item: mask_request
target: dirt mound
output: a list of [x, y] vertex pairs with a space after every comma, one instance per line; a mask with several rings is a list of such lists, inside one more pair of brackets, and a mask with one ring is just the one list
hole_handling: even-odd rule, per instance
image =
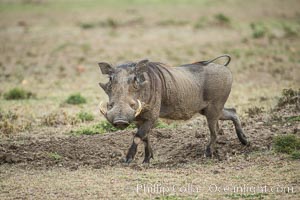
[[[24, 167], [45, 168], [56, 166], [67, 167], [75, 169], [80, 166], [89, 166], [99, 168], [106, 166], [110, 166], [121, 165], [128, 149], [131, 143], [134, 130], [130, 131], [121, 131], [110, 133], [103, 135], [81, 136], [72, 136], [64, 138], [37, 139], [31, 138], [23, 139], [22, 142], [3, 142], [0, 146], [0, 164], [6, 163], [23, 165]], [[250, 141], [250, 146], [245, 146], [241, 145], [236, 135], [231, 122], [222, 122], [223, 131], [219, 135], [217, 141], [217, 154], [216, 159], [221, 160], [230, 159], [233, 155], [246, 154], [254, 151], [271, 149], [272, 137], [277, 134], [293, 133], [297, 128], [297, 124], [283, 121], [278, 121], [278, 116], [295, 116], [293, 109], [290, 110], [284, 109], [275, 111], [270, 114], [266, 113], [262, 113], [247, 119], [243, 119], [245, 132]], [[154, 152], [154, 160], [152, 160], [152, 165], [158, 167], [180, 166], [185, 163], [202, 162], [206, 159], [204, 156], [204, 150], [209, 138], [209, 133], [204, 120], [193, 124], [201, 124], [196, 126], [184, 126], [174, 129], [155, 129], [151, 135], [151, 139]], [[143, 145], [140, 145], [136, 158], [132, 165], [139, 164], [142, 162], [143, 155]]]

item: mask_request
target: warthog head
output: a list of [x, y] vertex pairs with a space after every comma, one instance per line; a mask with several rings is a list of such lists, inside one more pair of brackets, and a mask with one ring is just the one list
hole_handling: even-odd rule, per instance
[[141, 89], [147, 85], [148, 81], [145, 81], [145, 78], [143, 74], [147, 69], [146, 64], [149, 60], [143, 60], [137, 63], [129, 63], [120, 65], [116, 67], [112, 67], [110, 64], [102, 62], [99, 64], [102, 74], [106, 74], [109, 75], [109, 82], [104, 84], [105, 83], [99, 83], [99, 84], [107, 94], [109, 98], [109, 102], [107, 103], [106, 110], [103, 106], [101, 101], [100, 105], [100, 109], [101, 113], [105, 116], [110, 123], [119, 128], [126, 128], [140, 113], [142, 109], [142, 103], [139, 99], [140, 97]]

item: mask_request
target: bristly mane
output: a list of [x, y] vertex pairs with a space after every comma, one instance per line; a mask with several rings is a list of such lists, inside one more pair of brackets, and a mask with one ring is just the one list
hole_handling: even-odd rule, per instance
[[[146, 62], [147, 68], [147, 74], [149, 77], [150, 86], [150, 90], [149, 94], [154, 94], [161, 88], [161, 94], [164, 95], [164, 99], [168, 99], [170, 95], [169, 90], [170, 84], [171, 84], [176, 87], [176, 81], [173, 75], [169, 70], [170, 66], [167, 65], [159, 62], [148, 62], [147, 64]], [[117, 66], [117, 68], [125, 69], [134, 69], [137, 63], [135, 62], [127, 62], [129, 63], [124, 63]], [[146, 101], [151, 104], [157, 102], [156, 95], [150, 95], [149, 97]]]
[[[150, 88], [151, 92], [150, 93], [154, 94], [156, 90], [159, 90], [158, 86], [159, 87], [161, 87], [162, 95], [164, 95], [164, 99], [169, 99], [169, 95], [170, 95], [168, 87], [170, 87], [171, 82], [176, 88], [176, 81], [173, 75], [169, 70], [170, 67], [162, 63], [158, 62], [149, 62], [148, 64], [147, 62], [148, 72], [149, 73], [147, 73], [150, 79]], [[155, 102], [156, 101], [155, 96], [156, 95], [152, 95], [150, 98], [150, 102], [154, 101]]]

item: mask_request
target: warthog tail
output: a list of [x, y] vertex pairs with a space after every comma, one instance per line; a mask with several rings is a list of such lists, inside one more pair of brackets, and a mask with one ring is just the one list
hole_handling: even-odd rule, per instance
[[197, 63], [201, 64], [206, 65], [220, 58], [225, 57], [228, 59], [226, 63], [223, 65], [226, 66], [230, 63], [231, 59], [232, 58], [228, 55], [224, 54], [224, 55], [219, 56], [211, 60], [205, 61], [196, 62], [195, 65], [196, 63], [199, 64]]

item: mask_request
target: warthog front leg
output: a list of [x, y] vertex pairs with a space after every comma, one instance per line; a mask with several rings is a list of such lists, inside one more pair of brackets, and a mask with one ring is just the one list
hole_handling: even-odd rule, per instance
[[241, 123], [237, 114], [236, 113], [235, 109], [232, 109], [224, 108], [220, 118], [220, 120], [231, 120], [234, 124], [236, 132], [236, 133], [240, 141], [243, 145], [247, 145], [248, 143], [247, 139], [242, 128]]
[[138, 130], [133, 139], [132, 145], [131, 146], [128, 151], [125, 162], [128, 163], [130, 163], [134, 158], [136, 154], [137, 148], [138, 145], [142, 142], [144, 142], [145, 148], [145, 157], [143, 163], [149, 163], [150, 159], [153, 158], [153, 154], [148, 135], [152, 127], [153, 123], [149, 121], [146, 121], [138, 127]]
[[143, 140], [144, 142], [145, 150], [145, 154], [144, 158], [143, 163], [149, 163], [151, 158], [153, 159], [153, 152], [150, 144], [149, 135]]

